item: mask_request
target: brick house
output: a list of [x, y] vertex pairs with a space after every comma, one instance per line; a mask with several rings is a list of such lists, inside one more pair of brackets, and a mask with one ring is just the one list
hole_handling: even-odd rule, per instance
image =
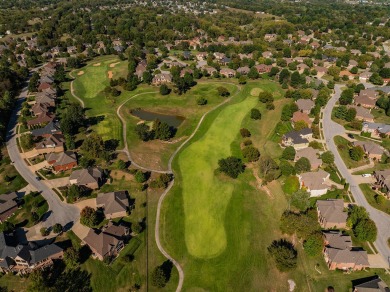
[[47, 161], [49, 165], [51, 165], [55, 173], [56, 172], [69, 170], [77, 166], [77, 157], [75, 153], [73, 152], [65, 151], [67, 152], [55, 153], [50, 153], [45, 156], [46, 160]]

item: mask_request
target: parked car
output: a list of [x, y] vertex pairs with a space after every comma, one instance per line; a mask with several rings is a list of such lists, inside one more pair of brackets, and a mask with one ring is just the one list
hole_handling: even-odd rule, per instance
[[371, 177], [372, 175], [373, 174], [365, 173], [367, 174], [362, 174], [362, 177]]
[[348, 137], [352, 139], [354, 139], [354, 135], [352, 134], [348, 134]]

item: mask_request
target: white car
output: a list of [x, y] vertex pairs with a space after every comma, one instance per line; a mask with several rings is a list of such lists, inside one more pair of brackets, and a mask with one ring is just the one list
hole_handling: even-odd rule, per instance
[[365, 173], [367, 174], [362, 174], [362, 177], [371, 177], [372, 175], [373, 174]]

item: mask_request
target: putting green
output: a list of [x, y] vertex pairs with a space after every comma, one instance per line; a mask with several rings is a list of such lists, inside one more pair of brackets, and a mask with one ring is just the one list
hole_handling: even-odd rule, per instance
[[234, 187], [232, 183], [227, 182], [223, 182], [215, 176], [214, 172], [218, 167], [218, 160], [231, 155], [230, 145], [237, 136], [243, 119], [258, 101], [254, 98], [249, 97], [240, 102], [227, 106], [220, 112], [204, 135], [200, 139], [193, 143], [182, 152], [178, 158], [178, 162], [182, 178], [182, 189], [184, 205], [185, 223], [185, 240], [189, 253], [195, 257], [200, 258], [211, 258], [217, 256], [225, 250], [227, 244], [226, 233], [224, 225], [226, 210], [233, 192]]

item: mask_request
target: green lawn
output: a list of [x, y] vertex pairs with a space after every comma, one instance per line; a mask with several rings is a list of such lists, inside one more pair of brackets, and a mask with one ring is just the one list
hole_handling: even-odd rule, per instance
[[335, 136], [334, 139], [335, 143], [342, 158], [348, 169], [359, 167], [368, 164], [369, 162], [368, 160], [363, 158], [361, 161], [356, 161], [351, 159], [349, 154], [350, 146], [350, 142], [346, 139], [340, 136]]
[[[17, 191], [23, 188], [27, 185], [27, 183], [11, 163], [11, 161], [6, 150], [6, 148], [1, 148], [3, 149], [0, 149], [2, 158], [0, 161], [0, 195], [3, 194], [15, 191]], [[11, 177], [11, 181], [7, 182], [6, 183], [5, 178], [6, 174], [10, 179]]]
[[[376, 191], [372, 190], [369, 184], [360, 184], [359, 186], [364, 194], [367, 201], [371, 206], [384, 212], [388, 214], [390, 214], [390, 200], [386, 199], [383, 195], [378, 194]], [[378, 201], [374, 198], [377, 196], [382, 196], [382, 198]]]
[[371, 113], [374, 117], [375, 122], [378, 123], [383, 123], [390, 124], [390, 116], [387, 116], [383, 109], [373, 109], [372, 108]]

